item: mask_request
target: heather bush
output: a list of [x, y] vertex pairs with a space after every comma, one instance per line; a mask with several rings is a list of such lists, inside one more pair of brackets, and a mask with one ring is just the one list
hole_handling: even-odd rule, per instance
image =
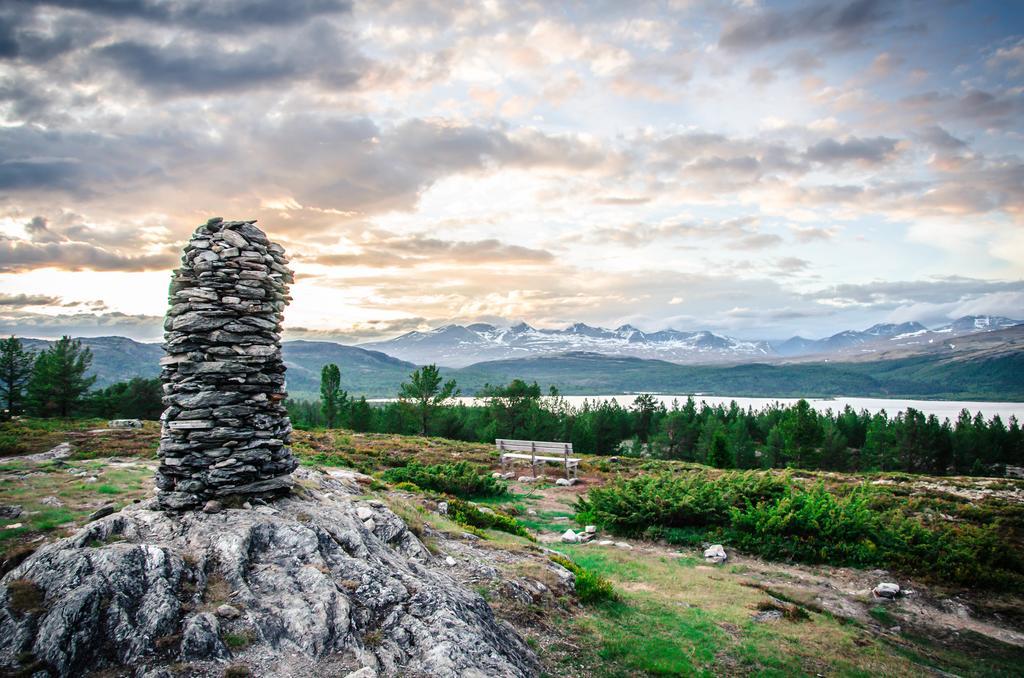
[[683, 475], [665, 474], [622, 479], [593, 490], [577, 504], [577, 521], [596, 524], [614, 533], [665, 540], [671, 543], [696, 545], [705, 540], [723, 541], [741, 550], [775, 559], [860, 567], [881, 567], [946, 582], [1018, 587], [1024, 585], [1024, 558], [1004, 536], [999, 519], [984, 525], [951, 523], [902, 513], [902, 503], [889, 501], [885, 492], [867, 485], [836, 494], [820, 483], [808, 486], [787, 476], [773, 476], [756, 472], [726, 473], [716, 477], [700, 472]]
[[404, 466], [389, 469], [382, 474], [382, 479], [390, 483], [412, 483], [422, 489], [449, 494], [464, 498], [501, 496], [508, 492], [507, 484], [492, 477], [486, 470], [464, 461], [451, 464], [440, 464], [427, 466], [414, 461]]

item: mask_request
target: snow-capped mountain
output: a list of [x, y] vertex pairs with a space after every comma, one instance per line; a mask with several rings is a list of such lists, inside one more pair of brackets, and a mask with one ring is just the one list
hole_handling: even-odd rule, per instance
[[896, 349], [925, 350], [952, 337], [1007, 328], [1021, 323], [1007, 318], [988, 316], [967, 316], [945, 326], [932, 330], [917, 322], [877, 324], [865, 330], [847, 330], [823, 339], [792, 338], [783, 342], [744, 340], [707, 331], [684, 331], [673, 329], [645, 332], [631, 325], [610, 329], [575, 323], [563, 329], [539, 329], [522, 322], [510, 327], [499, 327], [491, 324], [447, 325], [427, 331], [413, 331], [390, 340], [361, 344], [362, 348], [377, 350], [397, 358], [419, 364], [433, 363], [450, 367], [462, 367], [485, 361], [575, 352], [657, 359], [686, 364], [760, 361], [807, 356], [862, 356]]
[[963, 334], [997, 330], [1021, 324], [1021, 321], [999, 316], [978, 315], [971, 315], [959, 318], [950, 324], [936, 329], [935, 332], [944, 333]]
[[877, 324], [863, 331], [847, 330], [817, 341], [796, 336], [772, 347], [779, 356], [788, 357], [819, 355], [861, 355], [896, 349], [912, 349], [936, 344], [952, 337], [998, 330], [1022, 324], [1022, 321], [996, 316], [964, 316], [940, 328], [930, 329], [917, 322]]
[[391, 340], [362, 344], [363, 348], [378, 350], [401, 359], [422, 364], [431, 363], [453, 367], [460, 367], [483, 361], [580, 351], [612, 355], [660, 359], [678, 363], [744, 361], [768, 358], [774, 354], [768, 342], [742, 340], [705, 331], [686, 332], [672, 329], [646, 333], [630, 325], [623, 325], [613, 330], [576, 323], [564, 329], [539, 329], [522, 322], [506, 329], [482, 322], [466, 326], [449, 324], [426, 332], [413, 331]]

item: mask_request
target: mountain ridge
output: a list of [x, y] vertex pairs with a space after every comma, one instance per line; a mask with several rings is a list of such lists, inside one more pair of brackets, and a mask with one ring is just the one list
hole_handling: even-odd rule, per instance
[[897, 347], [925, 346], [967, 333], [992, 331], [1022, 324], [1022, 321], [996, 316], [966, 316], [932, 330], [917, 322], [878, 323], [864, 330], [845, 330], [819, 340], [796, 336], [781, 342], [740, 339], [706, 330], [686, 331], [669, 328], [647, 333], [629, 324], [610, 329], [578, 322], [561, 329], [536, 329], [523, 321], [506, 328], [488, 323], [448, 324], [426, 331], [414, 330], [388, 340], [363, 343], [358, 347], [378, 351], [419, 364], [433, 363], [454, 368], [462, 368], [480, 362], [539, 355], [554, 355], [575, 351], [589, 351], [611, 356], [625, 355], [684, 364], [738, 363], [765, 360], [773, 361], [808, 356], [832, 356], [879, 352]]

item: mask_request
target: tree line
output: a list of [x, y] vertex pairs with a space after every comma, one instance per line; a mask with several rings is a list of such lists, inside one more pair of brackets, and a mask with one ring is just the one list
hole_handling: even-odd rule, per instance
[[28, 351], [16, 336], [0, 340], [0, 403], [3, 407], [4, 419], [24, 414], [41, 417], [64, 417], [81, 416], [111, 418], [118, 417], [146, 419], [158, 419], [163, 409], [160, 379], [137, 378], [114, 384], [103, 389], [92, 390], [96, 380], [96, 375], [87, 376], [93, 358], [90, 348], [82, 346], [80, 341], [65, 336], [53, 343], [49, 348], [36, 352]]
[[[721, 468], [796, 468], [847, 471], [899, 471], [936, 474], [986, 475], [1001, 474], [1007, 466], [1024, 467], [1024, 433], [1015, 416], [1005, 422], [997, 415], [988, 420], [965, 410], [952, 422], [910, 408], [894, 416], [849, 408], [817, 412], [803, 399], [790, 406], [777, 404], [758, 410], [696, 402], [692, 397], [666, 407], [649, 394], [637, 395], [627, 407], [614, 400], [572, 406], [553, 388], [545, 394], [537, 384], [514, 380], [506, 385], [486, 385], [478, 395], [481, 404], [470, 405], [453, 400], [460, 393], [455, 380], [444, 381], [435, 364], [416, 369], [400, 387], [397, 401], [370, 403], [364, 397], [352, 398], [342, 387], [341, 370], [332, 363], [322, 369], [319, 401], [286, 400], [289, 414], [297, 429], [344, 427], [361, 432], [431, 435], [466, 441], [487, 442], [502, 438], [571, 442], [577, 451], [604, 455], [627, 454], [698, 462]], [[96, 377], [87, 375], [92, 363], [91, 351], [66, 335], [38, 354], [26, 350], [17, 336], [0, 340], [0, 400], [6, 417], [23, 414], [45, 417], [89, 416], [158, 419], [163, 409], [160, 379], [137, 378], [92, 391]]]
[[885, 410], [874, 414], [847, 406], [838, 411], [818, 412], [802, 399], [792, 405], [775, 404], [758, 410], [731, 405], [712, 405], [689, 398], [666, 407], [651, 395], [641, 393], [626, 407], [613, 400], [571, 406], [553, 387], [546, 395], [537, 384], [516, 380], [506, 385], [487, 385], [478, 395], [482, 403], [474, 406], [452, 400], [460, 393], [454, 381], [443, 382], [436, 366], [429, 365], [413, 371], [395, 401], [371, 404], [365, 398], [353, 399], [341, 387], [340, 371], [333, 365], [324, 367], [321, 403], [289, 399], [286, 403], [296, 428], [346, 427], [361, 432], [426, 434], [479, 443], [502, 438], [571, 442], [575, 450], [603, 455], [626, 454], [699, 462], [720, 468], [793, 468], [845, 471], [898, 471], [935, 474], [984, 475], [1003, 474], [1006, 466], [1024, 466], [1024, 433], [1015, 416], [1005, 422], [997, 415], [988, 420], [964, 409], [954, 422], [910, 408], [891, 417]]

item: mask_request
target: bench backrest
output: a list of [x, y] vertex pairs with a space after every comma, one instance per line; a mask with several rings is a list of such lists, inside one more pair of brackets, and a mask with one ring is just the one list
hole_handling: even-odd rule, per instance
[[520, 440], [497, 439], [495, 443], [499, 450], [510, 452], [528, 452], [548, 454], [553, 453], [567, 455], [572, 453], [572, 443], [532, 441]]

